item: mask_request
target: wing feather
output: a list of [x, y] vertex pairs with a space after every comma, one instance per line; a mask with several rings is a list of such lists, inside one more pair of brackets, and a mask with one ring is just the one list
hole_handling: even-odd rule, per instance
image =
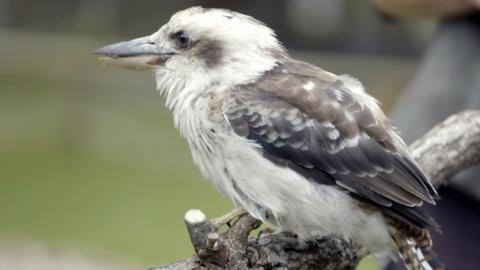
[[411, 223], [419, 224], [428, 223], [426, 219], [420, 223], [418, 216], [400, 208], [420, 206], [425, 201], [433, 203], [433, 198], [436, 194], [431, 184], [410, 156], [404, 144], [394, 132], [389, 120], [378, 107], [375, 100], [358, 90], [358, 84], [348, 85], [348, 80], [342, 80], [318, 68], [299, 61], [286, 62], [267, 74], [257, 82], [234, 89], [230, 93], [225, 111], [226, 116], [235, 133], [258, 143], [267, 158], [280, 165], [288, 167], [310, 180], [321, 184], [336, 185], [360, 198], [388, 211], [407, 219], [411, 216]]

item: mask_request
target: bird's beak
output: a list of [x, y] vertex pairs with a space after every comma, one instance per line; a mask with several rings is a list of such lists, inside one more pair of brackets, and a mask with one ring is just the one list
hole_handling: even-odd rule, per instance
[[163, 65], [168, 58], [175, 54], [173, 51], [154, 42], [152, 36], [146, 36], [128, 41], [112, 44], [101, 48], [94, 51], [94, 55], [98, 55], [98, 60], [103, 63], [130, 69], [143, 70], [154, 68]]

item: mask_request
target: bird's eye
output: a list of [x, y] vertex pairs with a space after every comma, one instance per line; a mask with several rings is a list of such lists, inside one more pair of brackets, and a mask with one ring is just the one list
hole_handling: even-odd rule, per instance
[[180, 31], [175, 34], [175, 42], [178, 47], [182, 49], [184, 49], [188, 47], [191, 43], [191, 40], [185, 32], [181, 31]]

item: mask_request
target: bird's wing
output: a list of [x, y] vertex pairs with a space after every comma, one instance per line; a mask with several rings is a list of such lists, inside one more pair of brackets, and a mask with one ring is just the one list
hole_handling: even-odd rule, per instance
[[225, 109], [225, 115], [234, 131], [239, 135], [258, 143], [266, 157], [280, 166], [287, 166], [314, 182], [325, 184], [337, 185], [352, 194], [355, 198], [372, 203], [394, 215], [407, 216], [408, 220], [414, 213], [404, 213], [408, 208], [421, 205], [424, 200], [434, 204], [435, 189], [410, 156], [404, 143], [393, 131], [389, 120], [385, 116], [374, 99], [364, 93], [359, 82], [349, 77], [337, 77], [316, 67], [300, 61], [291, 61], [281, 65], [254, 83], [242, 86], [231, 91]]

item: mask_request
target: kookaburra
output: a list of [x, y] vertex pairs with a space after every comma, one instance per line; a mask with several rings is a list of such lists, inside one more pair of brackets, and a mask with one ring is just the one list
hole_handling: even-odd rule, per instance
[[95, 52], [104, 63], [135, 69], [150, 69], [154, 71], [158, 90], [166, 95], [166, 106], [172, 110], [175, 125], [188, 143], [194, 160], [204, 176], [224, 195], [255, 217], [282, 230], [291, 231], [304, 241], [320, 236], [337, 235], [356, 242], [369, 252], [398, 251], [408, 267], [413, 270], [443, 269], [433, 252], [429, 229], [437, 229], [435, 223], [418, 209], [423, 202], [434, 203], [436, 191], [410, 154], [405, 144], [396, 132], [375, 99], [367, 94], [359, 80], [347, 75], [336, 75], [308, 63], [292, 59], [270, 28], [252, 17], [227, 10], [193, 7], [174, 14], [168, 22], [151, 35], [103, 47]]

